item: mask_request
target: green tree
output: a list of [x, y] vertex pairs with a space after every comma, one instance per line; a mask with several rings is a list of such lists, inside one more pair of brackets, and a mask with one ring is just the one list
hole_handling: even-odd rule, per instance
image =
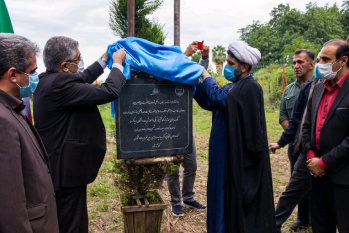
[[294, 54], [295, 51], [299, 49], [308, 49], [314, 53], [315, 55], [316, 56], [319, 52], [321, 50], [322, 46], [318, 44], [314, 44], [310, 41], [309, 40], [305, 40], [303, 36], [299, 36], [291, 41], [291, 43], [284, 46], [284, 50], [282, 54], [285, 59], [285, 63], [292, 63]]
[[[239, 30], [240, 35], [240, 39], [245, 41], [250, 45], [257, 48], [261, 51], [262, 58], [258, 65], [253, 68], [255, 76], [261, 84], [264, 90], [265, 102], [270, 106], [274, 107], [278, 105], [282, 91], [281, 85], [282, 67], [281, 63], [291, 63], [294, 52], [298, 49], [310, 49], [316, 56], [325, 41], [336, 38], [346, 39], [349, 35], [349, 0], [344, 0], [340, 9], [336, 4], [331, 5], [327, 4], [321, 8], [315, 3], [309, 2], [306, 6], [305, 11], [301, 11], [290, 7], [289, 4], [280, 4], [270, 12], [270, 21], [263, 23], [256, 21]], [[294, 77], [294, 72], [290, 64], [286, 64], [286, 74], [291, 83], [290, 77]]]
[[223, 64], [226, 59], [226, 49], [221, 45], [216, 45], [212, 50], [212, 60], [214, 61], [216, 68], [218, 74], [222, 74], [223, 66]]
[[[159, 24], [155, 18], [151, 20], [146, 16], [153, 14], [162, 4], [163, 0], [135, 0], [135, 37], [143, 38], [158, 44], [164, 44], [165, 39], [166, 35], [163, 30], [164, 25]], [[109, 26], [112, 30], [115, 35], [123, 38], [127, 37], [127, 28], [128, 24], [127, 19], [127, 0], [112, 0], [109, 9]]]
[[[304, 38], [311, 41], [315, 44], [324, 45], [322, 44], [331, 39], [338, 38], [343, 38], [344, 34], [343, 25], [341, 21], [342, 15], [339, 9], [336, 4], [330, 7], [327, 4], [323, 7], [319, 7], [314, 3], [308, 3], [306, 6], [306, 11], [303, 17], [305, 22], [307, 22], [307, 27], [305, 32], [304, 30]], [[344, 22], [345, 25], [349, 22]]]
[[331, 39], [338, 38], [347, 39], [349, 28], [349, 0], [345, 0], [340, 10], [335, 3], [331, 7], [328, 4], [323, 7], [318, 7], [315, 2], [306, 4], [306, 10], [302, 12], [289, 6], [289, 4], [280, 4], [272, 10], [270, 14], [271, 18], [268, 22], [264, 23], [257, 21], [243, 28], [239, 29], [240, 39], [245, 41], [252, 46], [257, 48], [261, 51], [262, 57], [260, 62], [253, 70], [257, 70], [273, 63], [279, 64], [292, 61], [293, 52], [298, 49], [310, 49], [316, 54], [325, 42]]
[[349, 22], [349, 0], [345, 0], [347, 1], [343, 1], [341, 12], [342, 14], [342, 18], [341, 22], [346, 22], [346, 23], [343, 24], [343, 28], [344, 32], [345, 32], [344, 37], [348, 37], [349, 35], [349, 24], [347, 22]]
[[270, 52], [271, 50], [272, 45], [275, 44], [276, 38], [272, 29], [268, 24], [263, 24], [258, 21], [254, 21], [252, 24], [247, 26], [247, 27], [241, 29], [237, 32], [241, 33], [240, 39], [246, 42], [251, 46], [259, 49], [262, 55], [263, 55], [259, 64], [263, 66], [267, 65], [270, 63], [274, 62], [273, 59], [273, 53]]
[[198, 51], [191, 56], [191, 61], [198, 63], [200, 60], [201, 56], [201, 52], [199, 51]]

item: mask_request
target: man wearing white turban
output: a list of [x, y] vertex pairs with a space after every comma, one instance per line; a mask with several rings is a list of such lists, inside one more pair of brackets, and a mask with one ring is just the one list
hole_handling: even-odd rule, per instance
[[261, 86], [255, 81], [250, 73], [252, 66], [257, 65], [261, 57], [259, 50], [251, 47], [246, 43], [241, 41], [233, 41], [228, 48], [227, 63], [224, 69], [224, 75], [226, 79], [232, 82], [220, 88], [205, 69], [202, 75], [202, 82], [198, 84], [194, 97], [201, 107], [213, 112], [212, 126], [209, 145], [209, 165], [207, 207], [207, 232], [221, 233], [230, 232], [248, 233], [252, 232], [265, 233], [275, 233], [274, 207], [272, 183], [264, 109], [263, 94]]

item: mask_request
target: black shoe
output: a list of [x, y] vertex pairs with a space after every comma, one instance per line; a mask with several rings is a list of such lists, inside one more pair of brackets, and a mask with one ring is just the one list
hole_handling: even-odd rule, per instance
[[296, 222], [294, 223], [291, 225], [290, 224], [290, 229], [294, 231], [295, 232], [297, 232], [301, 230], [306, 228], [307, 226], [299, 224], [301, 223]]
[[185, 201], [182, 202], [182, 205], [187, 208], [191, 208], [195, 209], [199, 211], [203, 211], [206, 210], [206, 207], [201, 204], [198, 202], [194, 200], [194, 201], [191, 202]]
[[173, 215], [173, 216], [177, 217], [182, 216], [184, 216], [184, 213], [183, 213], [181, 205], [175, 205], [177, 206], [173, 206], [171, 207], [171, 211]]

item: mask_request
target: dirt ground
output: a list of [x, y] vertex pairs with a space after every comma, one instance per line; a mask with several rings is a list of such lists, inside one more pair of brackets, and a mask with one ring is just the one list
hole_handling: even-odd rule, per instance
[[[113, 194], [113, 181], [110, 170], [112, 165], [113, 159], [112, 152], [115, 145], [115, 139], [109, 138], [108, 152], [105, 160], [97, 179], [89, 188], [88, 204], [90, 224], [89, 225], [90, 232], [96, 233], [99, 232], [123, 232], [123, 224], [122, 215], [120, 209], [121, 203], [119, 195]], [[184, 213], [184, 217], [173, 217], [170, 210], [170, 197], [167, 188], [166, 182], [164, 182], [160, 190], [163, 200], [168, 204], [168, 208], [164, 211], [161, 228], [161, 232], [206, 232], [206, 211], [202, 212], [189, 209], [183, 208]], [[208, 162], [207, 156], [208, 144], [208, 135], [204, 137], [195, 134], [198, 153], [198, 167], [195, 185], [196, 196], [196, 200], [205, 205], [207, 200], [206, 192], [207, 184]], [[274, 190], [274, 199], [276, 204], [282, 192], [286, 187], [290, 174], [288, 157], [286, 149], [281, 149], [278, 154], [272, 156], [271, 163], [272, 167]], [[295, 211], [283, 227], [283, 232], [289, 232], [289, 225], [294, 222], [296, 216]], [[110, 193], [103, 196], [103, 188], [108, 184], [111, 188]], [[312, 232], [308, 229], [300, 232]], [[182, 168], [180, 168], [180, 174], [182, 174]]]

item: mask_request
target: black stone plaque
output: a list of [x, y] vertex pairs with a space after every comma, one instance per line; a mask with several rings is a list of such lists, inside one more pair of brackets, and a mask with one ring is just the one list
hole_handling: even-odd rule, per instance
[[120, 98], [115, 102], [117, 146], [117, 158], [122, 159], [141, 158], [180, 154], [192, 153], [192, 141], [193, 137], [192, 128], [192, 86], [168, 81], [162, 82], [158, 82], [154, 79], [132, 79], [127, 81], [123, 88]]

